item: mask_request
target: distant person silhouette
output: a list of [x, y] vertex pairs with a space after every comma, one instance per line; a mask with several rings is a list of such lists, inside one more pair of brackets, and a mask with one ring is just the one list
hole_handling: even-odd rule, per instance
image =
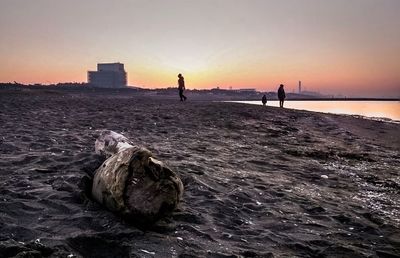
[[283, 107], [284, 102], [286, 95], [285, 96], [284, 85], [282, 84], [281, 83], [278, 90], [278, 94], [279, 102], [280, 107]]
[[262, 98], [262, 102], [264, 106], [265, 106], [267, 102], [267, 98], [265, 94], [264, 94]]
[[184, 76], [183, 78], [182, 74], [178, 74], [178, 89], [179, 91], [180, 101], [186, 101], [187, 97], [184, 95], [183, 94], [184, 89], [185, 91], [185, 87]]

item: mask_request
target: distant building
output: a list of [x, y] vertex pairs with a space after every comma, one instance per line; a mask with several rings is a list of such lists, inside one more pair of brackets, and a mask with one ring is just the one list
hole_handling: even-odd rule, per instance
[[106, 88], [122, 88], [127, 86], [127, 74], [124, 69], [124, 64], [120, 63], [98, 63], [97, 66], [97, 71], [88, 71], [88, 83], [93, 85], [97, 87]]
[[242, 89], [238, 89], [235, 91], [242, 93], [255, 93], [256, 91], [256, 89], [252, 88], [246, 88]]
[[306, 95], [316, 97], [322, 97], [323, 95], [318, 92], [310, 91], [302, 91], [301, 93], [302, 95]]

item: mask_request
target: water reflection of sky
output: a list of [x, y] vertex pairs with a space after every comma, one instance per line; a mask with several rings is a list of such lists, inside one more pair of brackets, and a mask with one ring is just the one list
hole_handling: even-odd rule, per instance
[[[285, 108], [289, 108], [312, 111], [330, 113], [340, 114], [359, 115], [368, 117], [381, 118], [387, 118], [400, 121], [400, 101], [285, 101], [284, 106]], [[261, 101], [232, 101], [234, 102], [252, 104], [262, 105]], [[271, 106], [278, 107], [280, 102], [276, 101], [268, 101], [266, 106]]]

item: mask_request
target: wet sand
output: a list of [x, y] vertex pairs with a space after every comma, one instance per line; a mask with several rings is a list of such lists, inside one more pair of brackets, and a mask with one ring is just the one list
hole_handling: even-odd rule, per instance
[[[137, 94], [51, 90], [16, 91], [0, 89], [0, 257], [132, 257], [399, 257], [400, 250], [400, 124], [367, 120], [353, 117], [233, 103], [225, 103], [190, 99], [183, 103], [176, 99], [144, 96]], [[87, 197], [85, 191], [90, 176], [104, 158], [94, 154], [94, 142], [101, 129], [109, 129], [125, 135], [138, 145], [145, 146], [180, 175], [185, 187], [183, 201], [176, 212], [147, 229], [128, 224]]]

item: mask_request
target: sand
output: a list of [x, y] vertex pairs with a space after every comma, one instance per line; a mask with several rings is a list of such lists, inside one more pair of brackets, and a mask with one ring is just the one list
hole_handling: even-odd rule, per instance
[[[133, 257], [395, 257], [400, 255], [400, 125], [352, 117], [270, 107], [190, 99], [179, 103], [177, 96], [173, 99], [127, 92], [46, 90], [0, 90], [0, 257]], [[101, 129], [108, 129], [125, 135], [138, 145], [146, 147], [180, 175], [185, 187], [182, 203], [174, 213], [149, 228], [141, 228], [125, 222], [90, 199], [85, 193], [93, 171], [104, 159], [94, 153], [94, 142]]]

